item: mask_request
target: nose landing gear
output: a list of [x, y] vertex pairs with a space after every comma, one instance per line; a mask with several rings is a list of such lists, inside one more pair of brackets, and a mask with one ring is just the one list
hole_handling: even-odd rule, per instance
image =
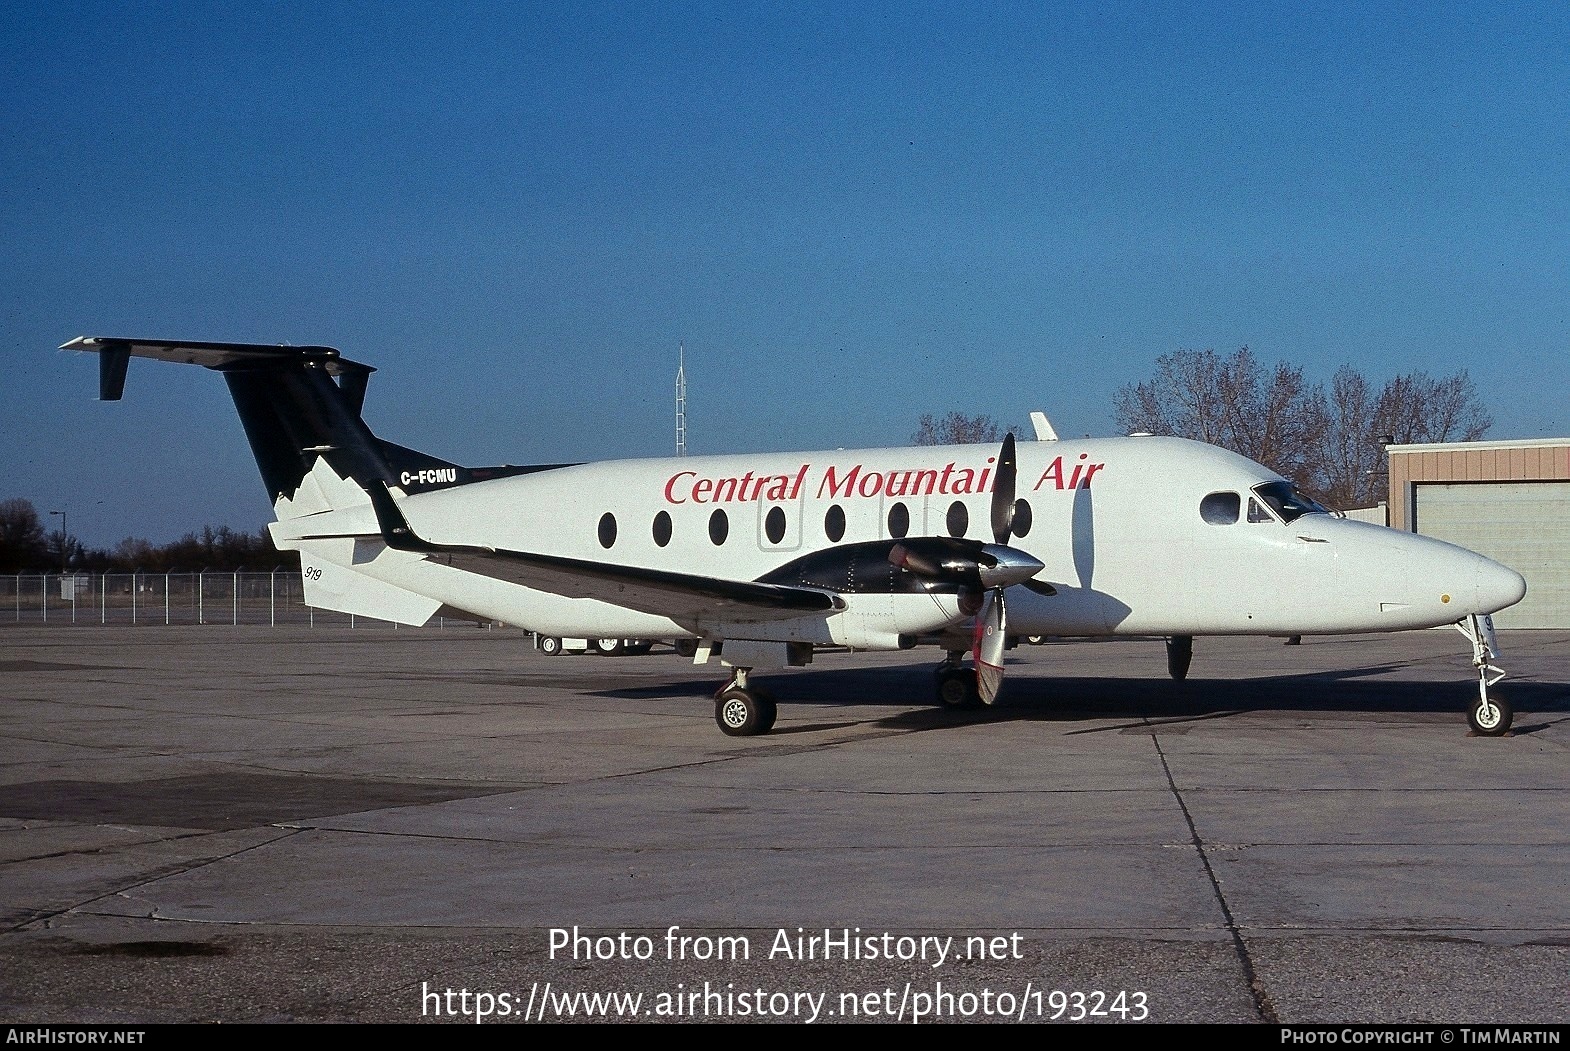
[[1498, 646], [1490, 616], [1471, 615], [1453, 625], [1471, 642], [1473, 663], [1478, 675], [1478, 696], [1468, 711], [1468, 722], [1475, 733], [1482, 736], [1502, 736], [1510, 730], [1514, 712], [1508, 702], [1490, 693], [1490, 689], [1505, 677], [1505, 672], [1491, 663], [1497, 654]]

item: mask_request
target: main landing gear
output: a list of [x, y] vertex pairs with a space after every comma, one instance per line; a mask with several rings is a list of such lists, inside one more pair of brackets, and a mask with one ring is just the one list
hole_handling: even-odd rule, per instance
[[937, 701], [941, 707], [958, 710], [977, 708], [982, 704], [975, 670], [962, 664], [966, 651], [948, 651], [947, 658], [934, 669]]
[[761, 688], [748, 685], [749, 668], [734, 668], [732, 677], [716, 695], [715, 719], [718, 726], [727, 736], [740, 737], [767, 733], [774, 725], [777, 715], [777, 705], [773, 697]]
[[1185, 680], [1191, 665], [1193, 650], [1193, 636], [1173, 636], [1166, 639], [1166, 648], [1167, 666], [1170, 677], [1177, 682]]
[[1513, 710], [1507, 701], [1490, 694], [1490, 689], [1505, 677], [1505, 672], [1491, 663], [1498, 649], [1490, 616], [1472, 615], [1454, 625], [1472, 645], [1472, 660], [1478, 674], [1478, 696], [1468, 710], [1468, 721], [1473, 731], [1480, 736], [1501, 736], [1509, 731], [1513, 718]]

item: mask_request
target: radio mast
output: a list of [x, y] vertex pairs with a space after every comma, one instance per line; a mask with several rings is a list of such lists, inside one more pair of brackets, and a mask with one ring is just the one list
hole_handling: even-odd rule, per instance
[[686, 384], [684, 368], [684, 340], [679, 345], [678, 369], [676, 377], [676, 400], [675, 404], [676, 426], [676, 455], [683, 458], [686, 454], [686, 415], [685, 411], [686, 391]]

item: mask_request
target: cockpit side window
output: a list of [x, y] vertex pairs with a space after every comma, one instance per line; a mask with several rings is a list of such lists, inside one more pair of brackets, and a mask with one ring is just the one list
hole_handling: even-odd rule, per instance
[[1264, 509], [1256, 498], [1251, 496], [1248, 502], [1248, 522], [1252, 523], [1273, 522], [1277, 520], [1268, 512]]
[[1203, 520], [1209, 524], [1222, 525], [1234, 524], [1238, 521], [1241, 507], [1241, 495], [1234, 492], [1215, 492], [1203, 497], [1200, 506], [1200, 513]]
[[1316, 513], [1330, 513], [1328, 509], [1322, 506], [1287, 481], [1275, 481], [1255, 486], [1252, 491], [1279, 516], [1282, 521], [1289, 523], [1305, 514]]

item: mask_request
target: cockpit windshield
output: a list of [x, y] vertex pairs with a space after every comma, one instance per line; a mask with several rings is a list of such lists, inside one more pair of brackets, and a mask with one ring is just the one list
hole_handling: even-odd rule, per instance
[[1275, 481], [1254, 486], [1252, 491], [1263, 501], [1285, 522], [1289, 523], [1305, 514], [1316, 513], [1330, 514], [1329, 510], [1295, 488], [1291, 483], [1284, 481]]

